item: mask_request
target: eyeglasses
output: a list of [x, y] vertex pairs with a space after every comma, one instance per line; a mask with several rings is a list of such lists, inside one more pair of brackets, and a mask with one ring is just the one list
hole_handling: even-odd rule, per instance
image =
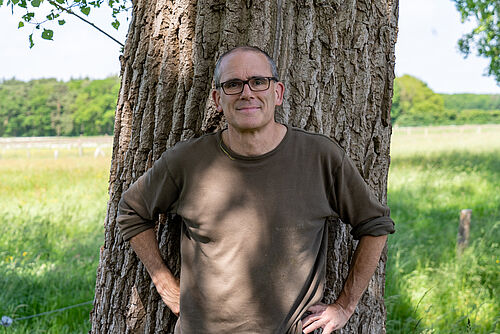
[[246, 80], [235, 79], [231, 80], [221, 83], [217, 88], [221, 87], [225, 94], [230, 95], [234, 95], [241, 94], [243, 91], [245, 83], [249, 85], [250, 90], [255, 92], [268, 90], [270, 85], [271, 80], [278, 82], [278, 79], [274, 77], [253, 77], [252, 79]]

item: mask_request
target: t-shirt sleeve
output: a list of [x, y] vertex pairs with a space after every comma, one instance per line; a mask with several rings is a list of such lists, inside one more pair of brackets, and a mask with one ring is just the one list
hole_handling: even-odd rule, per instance
[[178, 199], [179, 190], [168, 168], [168, 155], [166, 151], [154, 164], [153, 167], [144, 174], [123, 193], [118, 206], [118, 211], [117, 222], [124, 240], [127, 241], [134, 236], [146, 230], [154, 227], [154, 221], [157, 215], [169, 211], [173, 204]]
[[379, 236], [394, 233], [394, 223], [390, 216], [390, 209], [385, 205], [381, 204], [372, 192], [349, 157], [344, 153], [341, 164], [335, 172], [333, 180], [334, 184], [331, 199], [331, 204], [334, 210], [338, 213], [339, 217], [343, 222], [352, 225], [351, 233], [354, 239], [360, 239], [363, 235]]

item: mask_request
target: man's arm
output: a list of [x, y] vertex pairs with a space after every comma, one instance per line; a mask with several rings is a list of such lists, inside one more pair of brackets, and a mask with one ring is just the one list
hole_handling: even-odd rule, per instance
[[158, 292], [167, 306], [169, 307], [174, 314], [179, 315], [180, 293], [180, 286], [179, 281], [166, 266], [161, 256], [159, 249], [157, 240], [153, 229], [148, 229], [136, 235], [130, 239], [130, 244], [141, 261], [145, 266]]
[[350, 265], [349, 273], [341, 293], [335, 303], [328, 305], [321, 303], [315, 304], [307, 310], [312, 313], [303, 320], [303, 333], [310, 333], [319, 328], [323, 328], [323, 334], [329, 334], [334, 330], [342, 328], [347, 322], [353, 313], [359, 300], [366, 289], [373, 274], [378, 264], [381, 254], [387, 239], [386, 235], [376, 237], [367, 235], [361, 238], [357, 247]]

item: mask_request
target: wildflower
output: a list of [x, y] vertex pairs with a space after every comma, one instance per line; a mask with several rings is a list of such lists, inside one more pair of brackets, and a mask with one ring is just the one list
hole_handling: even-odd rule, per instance
[[2, 316], [0, 324], [5, 327], [9, 327], [13, 322], [13, 319], [9, 317], [5, 316]]
[[23, 258], [24, 257], [28, 254], [27, 253], [26, 251], [22, 253]]

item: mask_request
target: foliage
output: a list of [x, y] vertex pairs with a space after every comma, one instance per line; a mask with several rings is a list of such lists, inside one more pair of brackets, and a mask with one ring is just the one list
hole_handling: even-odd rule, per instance
[[469, 94], [441, 94], [444, 100], [444, 104], [446, 109], [462, 110], [467, 109], [494, 110], [500, 110], [500, 95]]
[[[13, 318], [25, 317], [93, 300], [96, 268], [99, 260], [99, 248], [103, 242], [103, 229], [102, 222], [105, 216], [107, 193], [107, 184], [110, 156], [94, 158], [90, 153], [79, 158], [77, 149], [70, 155], [54, 160], [49, 153], [49, 158], [38, 157], [37, 152], [32, 152], [31, 158], [26, 159], [26, 152], [19, 152], [20, 157], [6, 160], [3, 153], [0, 171], [0, 316], [6, 315]], [[87, 333], [91, 327], [87, 316], [93, 305], [85, 305], [62, 312], [14, 322], [11, 327], [5, 329], [5, 333]]]
[[[90, 15], [91, 9], [97, 9], [104, 5], [109, 6], [112, 10], [112, 19], [111, 26], [117, 30], [121, 24], [117, 16], [122, 12], [128, 11], [131, 7], [131, 0], [92, 0], [94, 1], [83, 0], [0, 0], [0, 7], [5, 5], [10, 8], [14, 16], [14, 9], [19, 9], [23, 13], [18, 24], [18, 28], [22, 28], [29, 24], [32, 28], [31, 32], [28, 37], [30, 49], [34, 46], [34, 40], [33, 35], [36, 30], [41, 31], [40, 36], [46, 40], [53, 40], [54, 34], [53, 26], [63, 26], [66, 22], [65, 17], [68, 15], [73, 15], [91, 25], [117, 42], [113, 37], [106, 33], [85, 18]], [[57, 20], [57, 25], [54, 24]]]
[[393, 101], [392, 114], [392, 120], [398, 124], [413, 125], [426, 125], [435, 123], [441, 116], [444, 111], [444, 103], [443, 99], [439, 94], [435, 94], [425, 83], [409, 75], [405, 75], [395, 79], [395, 91], [397, 91], [396, 101]]
[[62, 136], [111, 134], [113, 132], [114, 114], [119, 87], [119, 79], [115, 77], [110, 77], [102, 80], [96, 80], [80, 79], [63, 82], [52, 79], [41, 79], [24, 82], [13, 79], [0, 82], [0, 136]]
[[476, 21], [477, 25], [472, 31], [464, 35], [458, 42], [459, 50], [467, 57], [474, 47], [477, 51], [478, 55], [488, 58], [490, 62], [487, 70], [487, 74], [494, 77], [496, 81], [500, 84], [500, 2], [497, 0], [453, 0], [461, 16], [462, 23], [472, 18]]
[[[404, 130], [396, 130], [393, 136], [391, 149], [392, 155], [389, 177], [388, 201], [392, 216], [396, 223], [396, 233], [389, 237], [386, 285], [386, 303], [388, 312], [387, 333], [497, 333], [500, 325], [500, 298], [500, 278], [498, 274], [500, 247], [500, 192], [500, 135], [499, 126], [428, 129], [409, 134]], [[456, 253], [456, 242], [460, 209], [472, 209], [471, 235], [470, 246], [460, 257]]]
[[[77, 131], [86, 135], [113, 134], [114, 116], [116, 105], [116, 100], [119, 87], [119, 82], [113, 78], [104, 80], [94, 80], [83, 86], [72, 105], [72, 110], [74, 117], [74, 124]], [[108, 94], [103, 93], [108, 91]]]
[[440, 124], [475, 124], [500, 123], [500, 95], [455, 94], [451, 95], [434, 93], [423, 81], [409, 75], [404, 75], [395, 79], [394, 84], [394, 92], [391, 113], [391, 117], [393, 124], [404, 126], [439, 125]]
[[500, 110], [487, 111], [483, 110], [475, 109], [465, 109], [461, 110], [456, 119], [456, 123], [461, 124], [482, 124], [493, 123], [500, 124]]

